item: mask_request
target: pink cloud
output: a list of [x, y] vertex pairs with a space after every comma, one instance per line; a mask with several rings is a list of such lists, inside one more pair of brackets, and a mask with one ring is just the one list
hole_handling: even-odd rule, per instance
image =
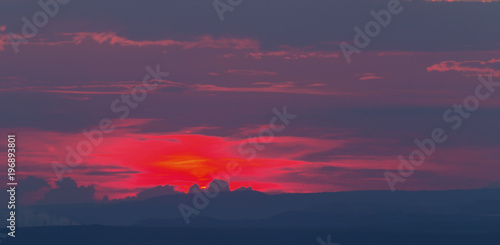
[[246, 70], [242, 69], [240, 70], [236, 70], [232, 69], [234, 70], [227, 70], [226, 73], [239, 75], [250, 76], [254, 76], [271, 75], [277, 75], [277, 73], [275, 72], [268, 71], [250, 70]]
[[298, 87], [289, 83], [283, 83], [279, 84], [275, 84], [262, 87], [226, 87], [214, 85], [200, 84], [196, 84], [190, 87], [198, 91], [226, 92], [249, 92], [272, 93], [278, 93], [301, 94], [329, 95], [353, 95], [350, 93], [331, 90], [331, 91], [320, 90], [316, 90]]
[[381, 79], [382, 77], [370, 75], [366, 76], [364, 76], [359, 78], [359, 80], [370, 80], [377, 79]]
[[322, 83], [314, 83], [307, 86], [315, 87], [326, 86], [326, 84]]
[[428, 52], [418, 52], [400, 51], [387, 51], [383, 52], [379, 52], [378, 55], [379, 56], [406, 56], [421, 55], [426, 53]]
[[264, 57], [275, 57], [285, 59], [294, 60], [310, 58], [338, 58], [339, 56], [338, 52], [316, 51], [306, 51], [296, 48], [287, 47], [283, 47], [283, 50], [277, 51], [271, 51], [251, 52], [247, 54], [247, 56], [256, 59], [261, 59]]
[[493, 59], [486, 61], [476, 61], [478, 60], [470, 61], [453, 61], [455, 60], [446, 61], [427, 67], [427, 71], [430, 72], [434, 71], [441, 72], [454, 71], [463, 72], [469, 75], [482, 75], [493, 74], [493, 76], [500, 76], [500, 59]]
[[[118, 94], [126, 93], [131, 89], [137, 86], [142, 86], [143, 83], [138, 81], [122, 81], [110, 83], [111, 82], [94, 81], [90, 82], [74, 82], [75, 85], [68, 86], [52, 85], [48, 82], [43, 82], [44, 85], [32, 86], [27, 86], [22, 82], [16, 82], [15, 86], [10, 87], [5, 89], [0, 88], [0, 92], [22, 91], [26, 91], [46, 93], [72, 94], [93, 95]], [[168, 87], [173, 87], [186, 86], [183, 84], [165, 80], [160, 83], [156, 89], [157, 90]], [[79, 97], [70, 97], [73, 99], [77, 99]], [[102, 91], [104, 89], [107, 91]]]
[[368, 80], [379, 79], [384, 78], [373, 73], [363, 73], [361, 74], [356, 74], [355, 76], [359, 77], [359, 80]]
[[168, 39], [164, 40], [150, 41], [147, 40], [139, 41], [132, 40], [119, 36], [115, 33], [110, 32], [106, 33], [97, 33], [81, 32], [79, 33], [63, 33], [62, 35], [68, 36], [72, 38], [71, 43], [78, 44], [89, 39], [99, 43], [100, 44], [105, 44], [125, 46], [136, 46], [140, 47], [147, 46], [179, 46], [184, 49], [201, 48], [227, 48], [239, 50], [244, 49], [257, 49], [259, 45], [258, 42], [250, 39], [228, 38], [222, 38], [216, 39], [207, 35], [198, 37], [193, 41], [177, 41]]
[[[89, 32], [78, 32], [76, 33], [60, 33], [64, 37], [69, 37], [69, 40], [64, 40], [52, 41], [41, 38], [30, 40], [29, 45], [45, 45], [54, 46], [68, 44], [78, 45], [90, 40], [102, 44], [125, 46], [134, 46], [138, 47], [155, 46], [160, 46], [164, 47], [171, 46], [177, 46], [184, 49], [205, 48], [212, 48], [219, 49], [223, 48], [239, 50], [246, 50], [244, 49], [257, 50], [259, 47], [259, 42], [251, 39], [233, 38], [220, 38], [216, 39], [208, 35], [198, 37], [191, 41], [178, 41], [169, 39], [152, 41], [146, 40], [137, 41], [128, 39], [117, 35], [116, 33], [110, 32], [99, 33]], [[0, 50], [3, 50], [3, 46], [10, 44], [8, 35], [4, 35], [0, 34]]]

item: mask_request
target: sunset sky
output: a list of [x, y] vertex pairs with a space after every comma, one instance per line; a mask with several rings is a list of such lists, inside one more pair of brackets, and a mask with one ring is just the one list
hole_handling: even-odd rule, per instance
[[[184, 1], [72, 1], [60, 7], [59, 12], [26, 43], [19, 44], [17, 54], [9, 41], [9, 33], [22, 34], [22, 15], [30, 19], [40, 8], [35, 1], [5, 1], [0, 9], [0, 132], [4, 135], [15, 132], [18, 140], [18, 174], [21, 179], [31, 176], [44, 179], [54, 189], [57, 178], [52, 166], [53, 162], [66, 163], [67, 146], [75, 148], [85, 137], [81, 131], [97, 129], [102, 118], [109, 118], [116, 128], [110, 133], [105, 133], [102, 142], [71, 171], [63, 174], [84, 186], [94, 185], [97, 200], [107, 195], [111, 198], [122, 198], [159, 185], [173, 185], [179, 191], [186, 192], [194, 183], [205, 187], [213, 178], [211, 174], [226, 170], [228, 161], [238, 162], [242, 172], [231, 177], [230, 188], [249, 187], [267, 193], [344, 191], [351, 190], [388, 190], [384, 172], [398, 170], [398, 155], [406, 156], [416, 148], [413, 140], [428, 138], [435, 127], [442, 127], [449, 137], [398, 189], [415, 190], [470, 189], [498, 185], [500, 168], [500, 91], [495, 92], [455, 131], [443, 119], [443, 113], [474, 93], [479, 83], [478, 76], [492, 75], [494, 81], [500, 81], [500, 3], [400, 1], [404, 9], [358, 54], [353, 54], [349, 64], [339, 49], [340, 42], [353, 43], [355, 26], [362, 27], [373, 18], [369, 11], [385, 9], [387, 1], [350, 1], [244, 0], [220, 21], [211, 1], [192, 0]], [[158, 66], [170, 75], [123, 119], [111, 109], [111, 103], [142, 83], [148, 67]], [[238, 146], [268, 127], [277, 110], [282, 111], [286, 105], [288, 113], [298, 115], [257, 152], [253, 161], [238, 151]], [[6, 153], [6, 140], [1, 140], [0, 149]]]

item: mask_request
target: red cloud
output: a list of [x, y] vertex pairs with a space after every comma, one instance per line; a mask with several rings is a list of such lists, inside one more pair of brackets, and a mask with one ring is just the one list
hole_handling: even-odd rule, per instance
[[[62, 177], [71, 177], [84, 186], [95, 185], [98, 199], [105, 195], [115, 198], [135, 195], [139, 189], [162, 185], [177, 186], [177, 190], [187, 191], [190, 186], [196, 183], [204, 187], [214, 178], [213, 174], [225, 170], [228, 161], [238, 162], [242, 169], [241, 173], [231, 177], [231, 190], [244, 186], [252, 186], [254, 190], [270, 192], [311, 192], [374, 189], [386, 189], [386, 183], [382, 176], [382, 172], [397, 165], [393, 156], [348, 155], [327, 157], [320, 161], [308, 161], [306, 156], [327, 152], [366, 139], [350, 138], [339, 140], [275, 135], [272, 141], [262, 151], [258, 151], [255, 159], [248, 161], [247, 156], [239, 153], [238, 146], [264, 126], [256, 125], [242, 129], [235, 135], [223, 137], [198, 134], [201, 130], [214, 129], [210, 127], [192, 128], [171, 133], [139, 133], [140, 128], [146, 128], [151, 120], [139, 119], [130, 119], [122, 121], [115, 120], [116, 130], [105, 136], [103, 142], [92, 151], [91, 155], [84, 157], [83, 162]], [[9, 129], [19, 132], [19, 139], [23, 139], [23, 172], [19, 174], [41, 177], [52, 183], [57, 179], [50, 164], [55, 161], [64, 163], [66, 155], [65, 146], [73, 146], [86, 137], [79, 133], [66, 133], [42, 131], [31, 129]], [[419, 168], [421, 172], [446, 175], [450, 179], [476, 175], [486, 181], [492, 181], [497, 177], [493, 174], [483, 174], [467, 164], [455, 165], [466, 155], [469, 162], [487, 152], [495, 151], [495, 149], [469, 149], [466, 154], [456, 156], [453, 152], [441, 155], [454, 159], [434, 159], [444, 164], [427, 164]], [[417, 189], [427, 185], [416, 176], [414, 184], [406, 188]], [[453, 162], [454, 166], [448, 166], [445, 162]], [[431, 188], [442, 188], [443, 185], [436, 185]], [[453, 173], [448, 172], [453, 167]]]

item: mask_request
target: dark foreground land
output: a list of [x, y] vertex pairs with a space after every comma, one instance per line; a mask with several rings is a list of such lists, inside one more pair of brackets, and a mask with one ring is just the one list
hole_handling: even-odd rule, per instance
[[[475, 190], [426, 191], [407, 192], [403, 191], [365, 191], [326, 193], [269, 195], [253, 191], [220, 193], [198, 215], [190, 217], [188, 226], [178, 208], [180, 203], [192, 205], [195, 195], [166, 195], [143, 200], [103, 203], [56, 205], [42, 205], [18, 208], [16, 238], [0, 238], [1, 244], [43, 245], [198, 245], [402, 245], [500, 245], [500, 189], [479, 189]], [[331, 242], [317, 243], [316, 237], [326, 240], [331, 234]], [[0, 214], [6, 214], [9, 210], [3, 210]], [[0, 233], [6, 233], [6, 229], [0, 229]]]
[[246, 228], [197, 228], [123, 227], [89, 226], [75, 226], [24, 228], [18, 229], [16, 238], [10, 238], [2, 239], [2, 244], [16, 244], [29, 245], [33, 244], [68, 245], [180, 245], [290, 245], [303, 245], [320, 244], [315, 240], [319, 236], [326, 241], [327, 236], [331, 233], [331, 245], [338, 243], [345, 245], [445, 245], [472, 245], [500, 245], [500, 227], [498, 223], [487, 231], [469, 231], [459, 226], [453, 230], [431, 231], [426, 226], [421, 229], [417, 227], [401, 228], [393, 230], [366, 228], [343, 230], [311, 229], [268, 229]]

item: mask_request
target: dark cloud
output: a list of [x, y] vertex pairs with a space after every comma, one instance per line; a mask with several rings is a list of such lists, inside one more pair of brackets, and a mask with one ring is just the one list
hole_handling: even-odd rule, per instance
[[136, 196], [138, 200], [143, 200], [159, 196], [169, 195], [178, 194], [182, 194], [184, 193], [175, 190], [177, 186], [168, 185], [164, 185], [166, 186], [157, 186], [153, 188], [144, 190], [138, 193], [137, 194]]
[[44, 194], [48, 191], [50, 191], [51, 187], [45, 179], [32, 176], [28, 176], [27, 178], [20, 180], [17, 189], [17, 196], [19, 199], [19, 203], [23, 205], [30, 205], [43, 198]]
[[60, 182], [56, 182], [57, 187], [47, 192], [42, 200], [38, 201], [37, 204], [63, 204], [86, 203], [95, 202], [94, 194], [95, 190], [93, 185], [87, 187], [85, 186], [78, 186], [75, 180], [68, 178], [63, 178]]
[[234, 192], [245, 191], [253, 191], [252, 187], [251, 186], [249, 187], [241, 187], [234, 190]]
[[32, 176], [28, 176], [27, 178], [19, 181], [19, 189], [18, 196], [22, 197], [25, 193], [37, 191], [44, 188], [50, 188], [50, 186], [45, 179]]
[[[223, 180], [218, 179], [214, 179], [214, 180], [210, 182], [208, 187], [207, 189], [217, 190], [220, 192], [228, 192], [230, 191], [229, 182], [227, 182]], [[208, 190], [206, 191], [210, 191], [212, 192], [214, 191]]]
[[[160, 196], [182, 194], [186, 194], [176, 190], [177, 186], [172, 185], [168, 185], [162, 186], [160, 185], [155, 187], [143, 190], [137, 193], [136, 196], [131, 196], [121, 199], [116, 199], [112, 201], [116, 201], [144, 200]], [[204, 191], [215, 192], [215, 188], [220, 192], [229, 192], [230, 190], [228, 182], [219, 179], [215, 179], [211, 182], [210, 182], [207, 189], [201, 189], [198, 184], [194, 184], [189, 188], [188, 193], [191, 194], [202, 192]]]
[[189, 189], [188, 193], [191, 194], [199, 193], [200, 192], [207, 191], [212, 193], [217, 192], [228, 192], [230, 191], [229, 182], [227, 182], [223, 180], [217, 179], [213, 179], [208, 185], [207, 189], [201, 189], [199, 185], [197, 184], [192, 185]]
[[201, 190], [200, 186], [196, 183], [190, 187], [188, 191], [188, 194], [193, 194], [201, 192]]

